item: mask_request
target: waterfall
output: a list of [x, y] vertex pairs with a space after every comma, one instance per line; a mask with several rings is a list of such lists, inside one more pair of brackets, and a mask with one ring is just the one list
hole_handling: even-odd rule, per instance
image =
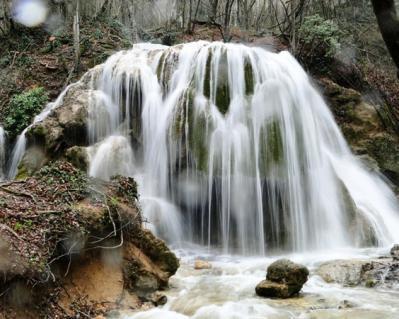
[[89, 128], [90, 141], [97, 146], [97, 156], [92, 155], [89, 172], [94, 176], [109, 178], [112, 174], [124, 172], [133, 176], [139, 181], [143, 213], [152, 223], [153, 228], [172, 240], [185, 240], [221, 248], [223, 252], [264, 253], [269, 249], [278, 248], [301, 250], [350, 246], [363, 241], [358, 237], [366, 230], [380, 246], [399, 240], [399, 235], [394, 229], [399, 226], [398, 207], [394, 194], [379, 177], [367, 171], [351, 153], [326, 104], [296, 60], [287, 51], [276, 54], [261, 49], [235, 44], [196, 42], [172, 47], [144, 44], [135, 45], [131, 50], [117, 53], [106, 62], [101, 75], [92, 84], [98, 98], [93, 99]]
[[143, 215], [149, 222], [149, 226], [155, 233], [171, 242], [186, 241], [217, 248], [226, 253], [264, 254], [274, 249], [283, 249], [295, 251], [375, 244], [380, 246], [399, 241], [399, 223], [398, 204], [394, 194], [379, 176], [368, 171], [349, 149], [327, 105], [297, 61], [287, 52], [275, 53], [242, 45], [200, 41], [171, 47], [148, 44], [137, 44], [131, 50], [119, 52], [109, 58], [92, 79], [88, 126], [90, 175], [107, 180], [118, 174], [135, 177], [138, 182]]
[[6, 155], [6, 135], [4, 130], [3, 127], [0, 126], [0, 182], [4, 180], [5, 178], [5, 173]]

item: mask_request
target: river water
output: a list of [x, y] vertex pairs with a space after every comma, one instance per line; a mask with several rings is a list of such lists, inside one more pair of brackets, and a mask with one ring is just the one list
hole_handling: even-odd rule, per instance
[[[268, 257], [246, 257], [222, 255], [217, 255], [199, 247], [191, 247], [191, 249], [179, 250], [177, 252], [181, 259], [181, 266], [176, 275], [170, 279], [170, 289], [165, 292], [169, 299], [165, 306], [136, 314], [132, 313], [126, 313], [120, 317], [126, 319], [185, 319], [189, 318], [202, 319], [286, 319], [290, 318], [317, 319], [345, 318], [378, 319], [399, 318], [399, 286], [391, 289], [383, 288], [347, 287], [337, 284], [326, 283], [323, 279], [315, 274], [315, 269], [323, 262], [336, 259], [365, 259], [385, 255], [389, 252], [384, 249], [348, 249], [300, 254], [296, 254]], [[296, 262], [302, 263], [308, 267], [311, 274], [298, 297], [280, 300], [263, 298], [256, 296], [254, 287], [265, 278], [267, 265], [281, 257], [288, 258]], [[194, 261], [198, 259], [210, 260], [213, 269], [205, 270], [194, 270]]]

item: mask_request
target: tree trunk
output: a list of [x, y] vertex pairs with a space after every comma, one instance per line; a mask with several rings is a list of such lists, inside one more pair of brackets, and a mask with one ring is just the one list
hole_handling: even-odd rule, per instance
[[6, 36], [8, 33], [10, 29], [11, 25], [11, 16], [10, 9], [11, 1], [7, 0], [0, 0], [0, 36]]
[[388, 49], [390, 54], [398, 69], [399, 69], [399, 22], [396, 11], [394, 0], [372, 0], [374, 10], [382, 36]]
[[74, 38], [75, 60], [75, 68], [78, 69], [80, 60], [80, 0], [76, 0], [76, 10], [74, 18], [73, 30]]

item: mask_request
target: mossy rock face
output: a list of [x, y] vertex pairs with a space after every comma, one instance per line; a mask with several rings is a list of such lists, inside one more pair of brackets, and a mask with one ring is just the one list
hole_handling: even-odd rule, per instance
[[208, 150], [207, 139], [206, 128], [209, 124], [206, 118], [206, 114], [202, 113], [200, 114], [196, 114], [189, 132], [189, 149], [193, 156], [195, 160], [197, 168], [201, 171], [207, 171], [208, 167], [208, 155], [209, 157]]
[[377, 161], [382, 171], [397, 185], [399, 185], [399, 145], [397, 139], [391, 136], [387, 135], [384, 135], [370, 139], [367, 145], [367, 150]]
[[[192, 83], [183, 95], [175, 112], [172, 124], [170, 135], [172, 139], [181, 141], [182, 145], [181, 156], [186, 157], [185, 150], [187, 148], [197, 168], [202, 171], [206, 171], [208, 167], [208, 147], [207, 142], [208, 138], [206, 130], [211, 124], [207, 118], [206, 112], [197, 112], [194, 105], [195, 91]], [[186, 136], [186, 124], [188, 127], [188, 136]], [[184, 162], [189, 159], [184, 158]]]
[[259, 150], [260, 154], [260, 161], [259, 165], [261, 170], [261, 175], [268, 176], [271, 170], [278, 169], [284, 164], [284, 154], [282, 133], [278, 121], [274, 121], [269, 123], [268, 123], [261, 129], [260, 136], [260, 145]]
[[332, 110], [339, 122], [344, 122], [353, 121], [355, 118], [354, 109], [361, 101], [361, 94], [353, 89], [348, 89], [341, 86], [327, 79], [321, 79], [320, 82], [324, 90], [324, 93], [328, 98], [332, 107]]
[[[216, 92], [212, 92], [215, 94], [215, 103], [217, 107], [222, 114], [226, 114], [229, 108], [231, 98], [230, 95], [230, 89], [228, 83], [228, 67], [227, 54], [225, 50], [221, 55], [217, 69], [217, 76]], [[214, 72], [213, 68], [217, 66], [212, 65], [212, 59], [213, 55], [210, 49], [208, 56], [206, 64], [204, 86], [203, 91], [206, 98], [211, 98], [211, 94], [214, 87], [210, 87], [214, 84], [212, 82], [216, 80], [213, 78]]]
[[88, 169], [89, 165], [89, 157], [87, 151], [88, 150], [84, 147], [75, 146], [73, 147], [68, 149], [65, 154], [66, 159], [77, 168], [81, 169], [81, 170], [85, 171]]
[[363, 101], [360, 93], [351, 89], [345, 88], [327, 79], [323, 79], [319, 81], [323, 88], [331, 109], [346, 139], [355, 153], [359, 155], [367, 155], [378, 163], [380, 170], [396, 187], [399, 192], [399, 138], [393, 131], [387, 128], [389, 123], [392, 119], [387, 119], [387, 105], [373, 105]]
[[254, 76], [252, 67], [251, 63], [247, 58], [244, 63], [244, 68], [245, 84], [246, 92], [245, 90], [246, 95], [250, 95], [254, 93]]
[[132, 235], [132, 240], [134, 244], [138, 247], [150, 258], [156, 263], [161, 270], [166, 271], [170, 275], [175, 274], [179, 266], [179, 261], [173, 252], [166, 246], [165, 242], [160, 239], [156, 237], [148, 230], [143, 230]]
[[19, 163], [16, 179], [24, 179], [32, 175], [38, 171], [48, 162], [48, 158], [42, 148], [37, 146], [32, 146], [27, 149], [23, 158], [20, 164]]
[[306, 283], [309, 274], [309, 270], [304, 266], [300, 264], [297, 264], [287, 259], [280, 259], [271, 264], [267, 269], [267, 274], [266, 279], [277, 283], [284, 283], [293, 286], [302, 287]]

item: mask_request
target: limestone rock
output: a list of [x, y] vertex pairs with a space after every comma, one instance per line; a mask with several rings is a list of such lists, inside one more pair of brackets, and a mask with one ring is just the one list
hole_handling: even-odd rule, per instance
[[300, 291], [308, 279], [309, 271], [305, 266], [295, 263], [287, 259], [280, 259], [270, 265], [267, 270], [267, 275], [265, 280], [258, 284], [255, 290], [258, 295], [263, 297], [286, 298], [292, 297]]
[[362, 285], [369, 288], [377, 286], [392, 287], [398, 284], [399, 280], [399, 261], [388, 257], [368, 260], [355, 259], [353, 260], [339, 260], [331, 261], [321, 264], [316, 271], [316, 273], [329, 283], [337, 283], [346, 286], [355, 286]]
[[206, 261], [202, 260], [196, 260], [194, 264], [194, 269], [199, 270], [210, 269], [212, 268], [212, 264]]
[[328, 283], [337, 283], [341, 284], [345, 286], [355, 286], [361, 283], [362, 275], [362, 269], [366, 261], [362, 260], [338, 260], [330, 262], [332, 261], [321, 264], [317, 270], [316, 273], [320, 276]]

